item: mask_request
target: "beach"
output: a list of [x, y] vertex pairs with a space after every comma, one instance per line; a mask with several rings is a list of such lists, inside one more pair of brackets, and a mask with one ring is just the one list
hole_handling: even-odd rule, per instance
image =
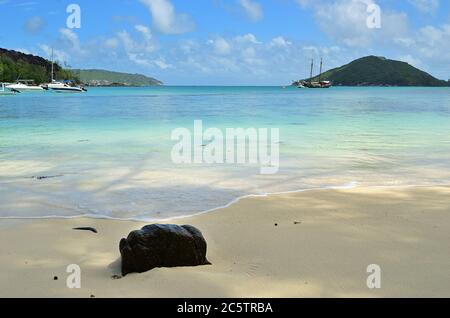
[[[145, 299], [146, 312], [175, 310], [180, 313], [259, 312], [303, 311], [311, 298], [315, 310], [332, 307], [316, 304], [315, 298], [349, 306], [347, 312], [359, 311], [358, 305], [341, 299], [363, 299], [363, 311], [374, 311], [366, 299], [408, 298], [413, 304], [399, 303], [404, 308], [416, 311], [417, 299], [450, 298], [450, 54], [450, 1], [302, 0], [236, 0], [230, 1], [132, 0], [111, 2], [99, 1], [0, 1], [0, 23], [5, 31], [0, 38], [0, 299], [106, 299], [113, 299], [113, 309], [135, 307], [119, 305], [120, 299]], [[228, 308], [218, 308], [220, 298]]]
[[[119, 239], [149, 223], [87, 218], [22, 220], [0, 219], [0, 239], [2, 243], [0, 282], [0, 297], [212, 297], [450, 297], [450, 186], [434, 186], [430, 187], [358, 187], [351, 189], [326, 189], [265, 196], [244, 198], [228, 207], [213, 212], [180, 219], [169, 220], [165, 223], [194, 225], [201, 230], [208, 243], [208, 258], [213, 264], [209, 266], [155, 269], [144, 274], [130, 274], [123, 278], [113, 277], [120, 274]], [[66, 287], [67, 267], [72, 263], [81, 267], [81, 289], [70, 289]], [[367, 285], [367, 267], [373, 263], [381, 267], [381, 289], [369, 289]], [[98, 233], [72, 230], [81, 227], [96, 227]]]

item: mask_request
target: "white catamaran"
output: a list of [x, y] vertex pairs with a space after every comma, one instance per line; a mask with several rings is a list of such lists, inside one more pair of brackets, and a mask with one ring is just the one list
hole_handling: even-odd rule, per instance
[[67, 81], [63, 82], [54, 80], [54, 67], [53, 50], [52, 52], [52, 57], [51, 78], [51, 83], [45, 85], [45, 89], [51, 90], [58, 93], [80, 93], [88, 91], [84, 88], [79, 86], [73, 86], [68, 84], [73, 82]]
[[46, 85], [48, 89], [58, 93], [79, 93], [86, 92], [87, 90], [81, 87], [77, 86], [72, 86], [67, 83], [52, 80], [52, 82]]

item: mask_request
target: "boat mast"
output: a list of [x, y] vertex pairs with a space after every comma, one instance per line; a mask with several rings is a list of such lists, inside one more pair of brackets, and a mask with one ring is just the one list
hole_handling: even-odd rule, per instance
[[313, 73], [314, 59], [312, 59], [311, 64], [310, 79], [310, 84], [312, 81]]
[[52, 49], [52, 53], [51, 57], [52, 61], [51, 70], [51, 81], [53, 84], [54, 78], [54, 58], [53, 47]]
[[323, 64], [323, 60], [321, 57], [320, 67], [319, 82], [321, 81], [322, 70]]

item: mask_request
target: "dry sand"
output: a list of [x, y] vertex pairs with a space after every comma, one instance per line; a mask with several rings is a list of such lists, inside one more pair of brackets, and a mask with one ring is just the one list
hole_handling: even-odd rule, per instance
[[[178, 224], [191, 224], [201, 229], [208, 242], [208, 258], [214, 265], [201, 267], [168, 269], [158, 269], [142, 274], [133, 274], [121, 279], [112, 279], [120, 270], [118, 245], [120, 238], [146, 224], [135, 222], [89, 219], [37, 220], [0, 220], [0, 297], [7, 297], [131, 297], [416, 297], [450, 297], [450, 187], [417, 187], [413, 188], [360, 188], [344, 190], [318, 190], [296, 193], [244, 199], [228, 208], [211, 213], [170, 222]], [[382, 270], [382, 289], [370, 290], [366, 284], [368, 264], [379, 264]], [[82, 271], [81, 289], [66, 288], [66, 267], [70, 264], [78, 264]], [[92, 226], [98, 228], [99, 234], [71, 230], [78, 226]]]

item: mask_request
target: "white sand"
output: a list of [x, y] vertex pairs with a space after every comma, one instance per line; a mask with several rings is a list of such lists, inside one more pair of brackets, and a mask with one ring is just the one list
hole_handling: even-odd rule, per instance
[[[192, 224], [202, 231], [208, 242], [208, 257], [213, 266], [169, 269], [158, 269], [142, 274], [133, 274], [118, 280], [110, 278], [120, 271], [118, 242], [131, 231], [146, 224], [133, 222], [87, 219], [59, 220], [0, 220], [0, 297], [7, 297], [123, 297], [395, 297], [450, 297], [450, 187], [417, 188], [360, 188], [348, 190], [319, 190], [293, 194], [244, 199], [230, 207], [216, 212], [175, 221], [178, 224]], [[70, 289], [66, 287], [66, 267], [70, 264], [79, 264], [82, 270], [82, 289]], [[368, 264], [379, 264], [382, 270], [382, 289], [369, 290], [366, 285]], [[77, 226], [92, 226], [98, 228], [99, 234], [71, 230]]]

